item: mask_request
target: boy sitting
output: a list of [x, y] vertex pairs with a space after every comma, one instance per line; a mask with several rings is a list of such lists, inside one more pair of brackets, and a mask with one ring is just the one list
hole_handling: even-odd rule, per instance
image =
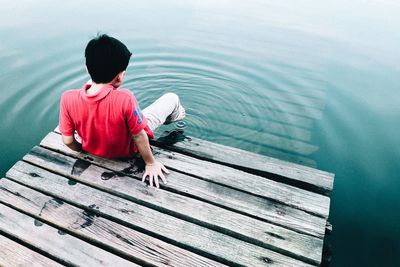
[[[149, 143], [149, 138], [154, 139], [153, 131], [164, 123], [169, 123], [181, 120], [185, 117], [185, 110], [180, 104], [178, 95], [171, 93], [165, 94], [142, 112], [132, 92], [127, 89], [116, 89], [122, 84], [130, 58], [132, 54], [122, 42], [106, 35], [100, 35], [90, 41], [85, 49], [86, 67], [92, 82], [88, 82], [82, 89], [66, 91], [61, 97], [59, 127], [64, 144], [74, 151], [86, 151], [93, 154], [109, 158], [116, 158], [133, 157], [138, 151], [146, 164], [142, 182], [148, 175], [150, 186], [153, 186], [153, 179], [157, 188], [159, 187], [158, 176], [166, 183], [164, 172], [169, 173], [165, 167], [154, 159]], [[81, 144], [76, 140], [74, 136], [75, 130], [81, 138]]]

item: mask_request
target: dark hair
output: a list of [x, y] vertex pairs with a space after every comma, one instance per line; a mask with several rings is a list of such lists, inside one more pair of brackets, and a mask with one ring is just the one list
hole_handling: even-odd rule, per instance
[[132, 54], [124, 44], [118, 40], [105, 34], [97, 36], [88, 43], [85, 50], [86, 65], [89, 73], [93, 82], [98, 83], [107, 83], [111, 81], [122, 71], [126, 70], [129, 63], [130, 58]]

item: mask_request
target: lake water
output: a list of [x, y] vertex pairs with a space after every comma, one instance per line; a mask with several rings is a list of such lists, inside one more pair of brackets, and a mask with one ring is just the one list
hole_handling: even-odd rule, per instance
[[333, 250], [333, 266], [400, 266], [400, 166], [400, 87], [400, 4], [396, 1], [284, 1], [233, 1], [117, 1], [112, 3], [108, 1], [1, 1], [0, 16], [0, 138], [1, 161], [0, 172], [1, 176], [58, 124], [59, 98], [65, 90], [81, 87], [89, 78], [84, 69], [84, 49], [88, 41], [98, 32], [107, 33], [123, 41], [133, 53], [123, 87], [132, 89], [143, 108], [165, 92], [170, 91], [178, 93], [187, 110], [185, 134], [333, 172], [336, 176], [332, 198], [330, 220], [334, 228], [332, 235], [328, 238]]

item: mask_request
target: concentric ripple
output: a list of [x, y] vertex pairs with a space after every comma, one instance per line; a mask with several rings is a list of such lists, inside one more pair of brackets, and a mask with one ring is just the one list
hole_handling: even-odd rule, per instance
[[323, 92], [319, 89], [313, 90], [309, 88], [295, 92], [289, 90], [297, 83], [289, 78], [281, 79], [283, 86], [271, 83], [273, 75], [282, 75], [280, 66], [268, 64], [246, 64], [244, 59], [229, 60], [226, 51], [213, 52], [185, 47], [167, 47], [163, 48], [159, 44], [154, 50], [149, 43], [143, 46], [136, 46], [124, 85], [135, 93], [143, 108], [148, 105], [158, 97], [167, 92], [174, 92], [179, 95], [183, 104], [187, 109], [185, 132], [190, 135], [208, 140], [279, 157], [310, 165], [315, 164], [305, 157], [316, 151], [318, 147], [310, 143], [311, 139], [310, 127], [313, 120], [321, 118], [324, 105]]

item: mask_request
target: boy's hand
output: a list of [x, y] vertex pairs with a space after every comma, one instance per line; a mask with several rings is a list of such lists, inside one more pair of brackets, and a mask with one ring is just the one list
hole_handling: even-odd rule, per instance
[[148, 137], [145, 131], [141, 130], [140, 132], [132, 136], [135, 143], [139, 152], [143, 159], [146, 164], [145, 168], [145, 172], [143, 175], [142, 181], [145, 181], [146, 176], [149, 176], [149, 180], [150, 186], [153, 186], [153, 178], [157, 188], [159, 188], [159, 184], [158, 177], [160, 176], [165, 185], [167, 182], [163, 173], [163, 171], [168, 174], [169, 172], [163, 165], [155, 160], [152, 154], [149, 143]]
[[168, 174], [169, 172], [162, 164], [156, 161], [153, 162], [155, 163], [147, 164], [146, 164], [145, 168], [145, 172], [143, 175], [142, 182], [144, 182], [147, 175], [148, 177], [149, 175], [149, 180], [150, 186], [153, 186], [153, 178], [157, 188], [159, 188], [159, 185], [158, 176], [160, 176], [164, 184], [168, 183], [167, 182], [165, 177], [163, 173], [163, 171]]

